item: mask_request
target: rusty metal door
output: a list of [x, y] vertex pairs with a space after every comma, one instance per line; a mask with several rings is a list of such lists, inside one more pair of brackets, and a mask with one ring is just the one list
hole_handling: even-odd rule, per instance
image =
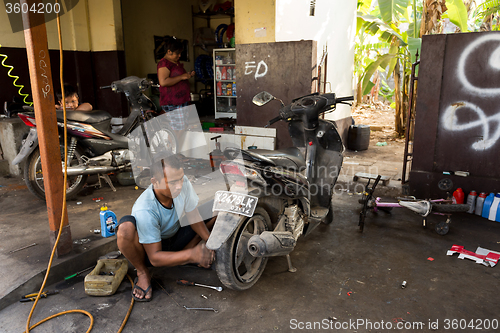
[[449, 192], [461, 186], [466, 192], [472, 190], [488, 192], [495, 192], [500, 190], [500, 105], [500, 32], [495, 32], [423, 36], [422, 52], [419, 76], [419, 88], [417, 100], [413, 164], [410, 176], [410, 189], [413, 194], [419, 196], [443, 196], [446, 192], [442, 185], [445, 178], [451, 180], [453, 185]]

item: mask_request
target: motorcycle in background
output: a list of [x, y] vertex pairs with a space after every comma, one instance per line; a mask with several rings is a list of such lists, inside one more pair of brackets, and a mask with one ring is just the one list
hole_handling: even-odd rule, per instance
[[[107, 173], [131, 172], [131, 154], [128, 148], [128, 135], [136, 128], [158, 114], [155, 104], [143, 93], [153, 85], [151, 80], [131, 76], [112, 82], [111, 86], [101, 87], [101, 89], [110, 88], [117, 93], [124, 93], [129, 103], [130, 111], [129, 117], [118, 133], [112, 133], [111, 124], [111, 116], [107, 111], [96, 110], [83, 112], [79, 111], [67, 111], [68, 151], [67, 160], [69, 164], [67, 170], [68, 181], [67, 190], [67, 200], [74, 197], [84, 188], [88, 175], [99, 174], [114, 189]], [[11, 164], [15, 165], [26, 160], [24, 167], [24, 178], [29, 191], [41, 199], [45, 199], [44, 181], [34, 112], [19, 112], [18, 116], [31, 130], [24, 141], [20, 151]], [[177, 141], [171, 129], [166, 125], [155, 135], [175, 153], [177, 148]], [[64, 164], [64, 151], [63, 132], [64, 124], [63, 111], [56, 111], [60, 142], [61, 159]]]
[[[219, 213], [206, 247], [217, 252], [215, 266], [219, 278], [226, 287], [236, 290], [245, 290], [254, 285], [262, 274], [269, 257], [274, 256], [287, 256], [289, 271], [294, 271], [289, 254], [293, 250], [300, 235], [308, 236], [321, 222], [328, 224], [333, 220], [332, 198], [333, 190], [342, 165], [344, 145], [334, 123], [320, 118], [321, 114], [335, 110], [337, 104], [353, 100], [353, 96], [338, 98], [333, 94], [312, 94], [293, 100], [289, 106], [282, 105], [278, 116], [268, 122], [268, 126], [280, 120], [288, 122], [288, 128], [294, 147], [278, 150], [242, 150], [235, 148], [228, 148], [223, 152], [228, 160], [221, 163], [220, 168], [225, 180], [229, 191], [220, 191], [215, 194], [213, 210]], [[253, 103], [261, 106], [277, 98], [266, 92], [262, 92], [253, 97]]]

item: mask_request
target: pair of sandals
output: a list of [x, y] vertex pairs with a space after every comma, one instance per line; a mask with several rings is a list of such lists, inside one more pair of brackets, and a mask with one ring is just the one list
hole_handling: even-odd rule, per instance
[[[152, 300], [153, 296], [152, 292], [150, 298], [146, 298], [147, 293], [152, 289], [152, 285], [151, 282], [147, 289], [145, 290], [137, 285], [138, 278], [136, 277], [134, 281], [134, 285], [132, 289], [131, 295], [134, 300], [140, 302], [149, 302]], [[134, 291], [136, 290], [138, 290], [142, 291], [144, 296], [141, 298], [138, 297], [134, 295]]]

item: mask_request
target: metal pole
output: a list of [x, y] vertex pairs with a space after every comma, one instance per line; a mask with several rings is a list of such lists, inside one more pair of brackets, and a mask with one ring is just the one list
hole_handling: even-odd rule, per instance
[[[64, 217], [63, 228], [56, 252], [57, 257], [71, 252], [72, 247], [71, 234], [68, 222], [67, 211], [62, 212], [63, 204], [63, 176], [58, 132], [53, 87], [44, 14], [40, 14], [29, 11], [22, 14], [30, 76], [39, 144], [44, 180], [45, 193], [49, 223], [51, 248], [55, 244], [62, 216]], [[36, 0], [21, 0], [21, 4], [27, 3], [29, 9], [35, 6]]]

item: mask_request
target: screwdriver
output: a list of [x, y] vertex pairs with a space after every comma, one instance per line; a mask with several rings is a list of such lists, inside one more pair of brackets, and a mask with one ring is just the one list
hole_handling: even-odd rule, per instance
[[177, 284], [187, 286], [198, 286], [213, 289], [219, 291], [219, 292], [223, 290], [223, 288], [221, 287], [210, 286], [196, 283], [190, 281], [184, 280], [176, 280]]
[[89, 270], [93, 268], [93, 266], [88, 268], [73, 274], [64, 278], [64, 280], [68, 280], [79, 275], [84, 272]]

